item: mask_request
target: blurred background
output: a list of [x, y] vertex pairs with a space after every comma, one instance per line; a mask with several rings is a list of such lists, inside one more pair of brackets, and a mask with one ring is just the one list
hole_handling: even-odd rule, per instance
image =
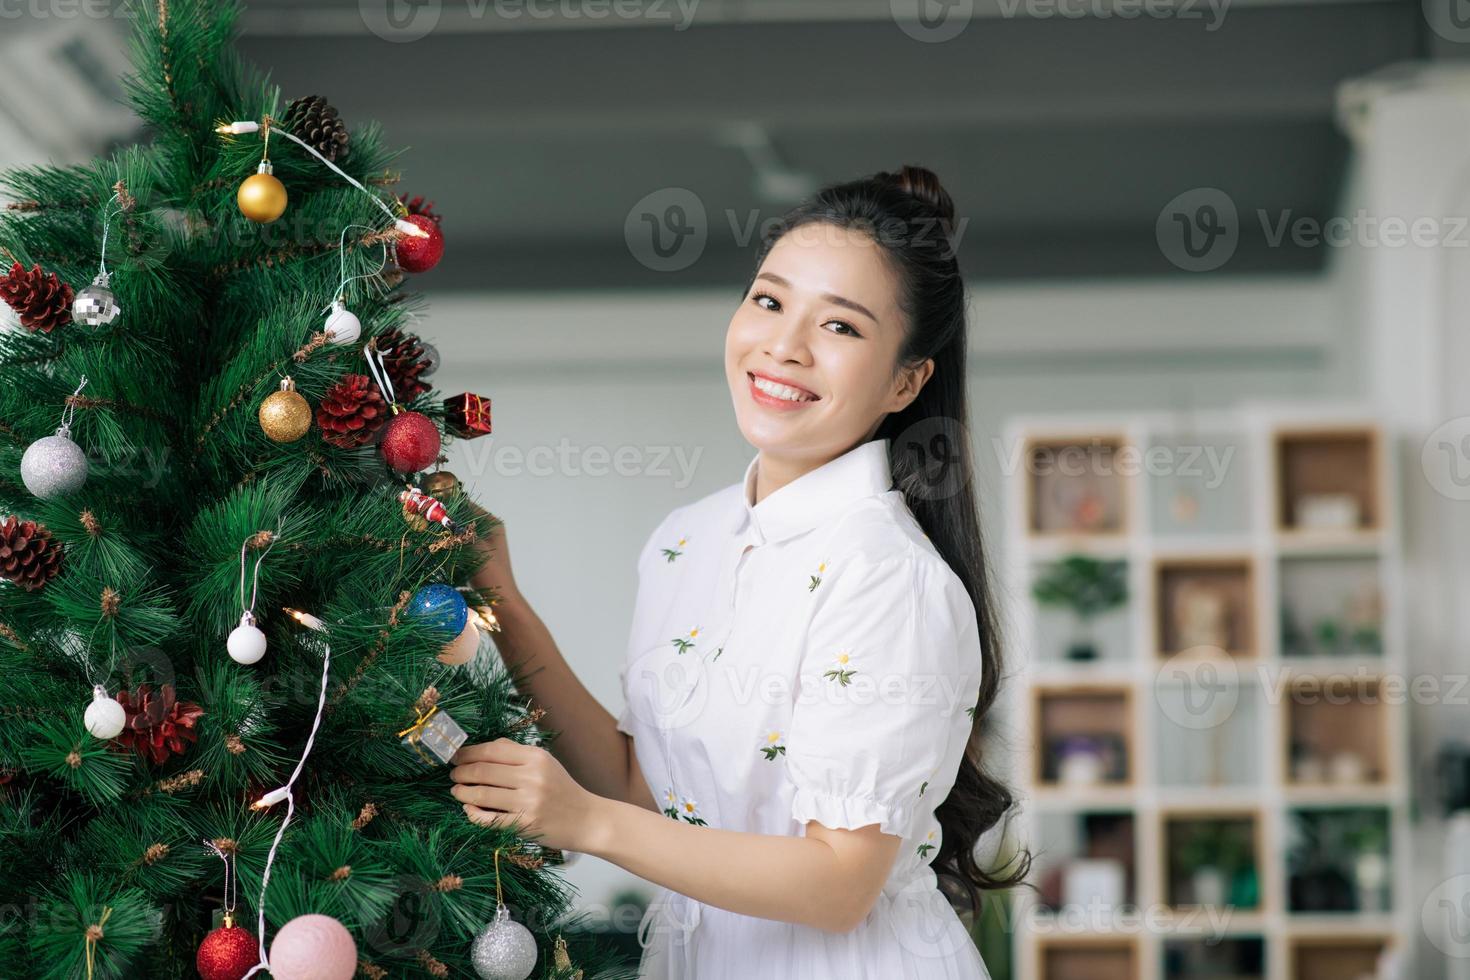
[[[403, 153], [397, 190], [434, 200], [449, 246], [441, 266], [412, 283], [432, 300], [422, 331], [444, 356], [437, 387], [493, 399], [495, 435], [456, 445], [450, 467], [508, 526], [518, 578], [587, 686], [616, 713], [638, 547], [667, 510], [738, 480], [752, 454], [735, 427], [720, 362], [724, 330], [749, 274], [760, 229], [820, 185], [914, 162], [937, 171], [960, 210], [960, 262], [971, 283], [971, 438], [992, 558], [1003, 587], [1008, 678], [989, 726], [988, 758], [1018, 786], [1023, 811], [987, 853], [1036, 852], [1035, 890], [997, 897], [974, 931], [994, 976], [1060, 980], [1209, 977], [1470, 979], [1470, 601], [1470, 228], [1470, 3], [1367, 0], [445, 0], [255, 0], [243, 20], [242, 55], [271, 72], [288, 97], [323, 94], [352, 127], [376, 119]], [[0, 1], [0, 166], [80, 161], [145, 136], [121, 99], [129, 8], [55, 0]], [[592, 923], [630, 943], [651, 888], [612, 866], [581, 856], [568, 869]]]

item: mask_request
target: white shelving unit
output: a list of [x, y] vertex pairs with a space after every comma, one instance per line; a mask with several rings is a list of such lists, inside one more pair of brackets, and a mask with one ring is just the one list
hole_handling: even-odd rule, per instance
[[[1165, 980], [1204, 975], [1187, 962], [1170, 973], [1165, 953], [1202, 946], [1211, 931], [1261, 946], [1259, 966], [1233, 974], [1283, 980], [1356, 980], [1389, 947], [1412, 977], [1410, 886], [1408, 760], [1404, 699], [1387, 696], [1406, 674], [1396, 474], [1381, 431], [1366, 412], [1349, 409], [1247, 406], [1213, 413], [1016, 418], [1004, 436], [1020, 464], [1008, 478], [1009, 697], [1023, 758], [1017, 768], [1026, 840], [1036, 854], [1041, 896], [1021, 891], [1015, 936], [1016, 975], [1024, 980]], [[1336, 912], [1293, 910], [1289, 844], [1296, 814], [1371, 810], [1387, 821], [1388, 899], [1380, 909]], [[1125, 562], [1129, 599], [1110, 624], [1098, 660], [1068, 661], [1055, 624], [1031, 596], [1037, 571], [1071, 554]], [[1375, 576], [1381, 605], [1376, 648], [1332, 653], [1283, 648], [1283, 566], [1288, 589], [1312, 586], [1339, 566]], [[1239, 853], [1253, 848], [1258, 903], [1250, 908], [1198, 905], [1193, 890], [1210, 882], [1171, 877], [1170, 833], [1236, 819], [1214, 838]], [[1132, 838], [1131, 894], [1117, 911], [1044, 905], [1059, 890], [1049, 870], [1073, 848], [1086, 847], [1079, 828], [1085, 815], [1109, 834], [1102, 857]], [[1069, 735], [1071, 728], [1104, 730], [1127, 754], [1124, 772], [1095, 766], [1081, 783], [1059, 784], [1048, 746]], [[1230, 649], [1169, 650], [1199, 632], [1179, 627], [1171, 597], [1202, 583], [1212, 595], [1228, 595]], [[1045, 453], [1067, 445], [1090, 473], [1111, 458], [1113, 474], [1068, 485]], [[1325, 683], [1346, 694], [1305, 706], [1288, 695]], [[1354, 526], [1303, 528], [1302, 514], [1330, 523], [1334, 510], [1339, 521], [1358, 512]], [[1192, 461], [1200, 471], [1225, 474], [1214, 490], [1184, 472]], [[1293, 763], [1292, 738], [1313, 748]], [[1247, 898], [1249, 875], [1229, 883]], [[1189, 460], [1190, 446], [1217, 450]], [[1210, 836], [1192, 848], [1208, 854]]]

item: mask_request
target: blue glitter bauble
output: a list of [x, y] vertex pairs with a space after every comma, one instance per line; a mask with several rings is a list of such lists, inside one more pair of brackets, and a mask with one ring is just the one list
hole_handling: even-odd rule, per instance
[[458, 636], [464, 629], [468, 621], [469, 610], [466, 601], [454, 587], [444, 584], [431, 584], [421, 588], [414, 594], [407, 611], [411, 617], [425, 621], [434, 628], [444, 630], [452, 636]]

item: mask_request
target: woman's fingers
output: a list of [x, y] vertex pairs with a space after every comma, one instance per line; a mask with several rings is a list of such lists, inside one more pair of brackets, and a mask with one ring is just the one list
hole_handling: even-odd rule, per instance
[[450, 772], [450, 777], [456, 784], [477, 784], [513, 788], [519, 785], [516, 766], [492, 762], [473, 762], [456, 766]]
[[493, 810], [508, 811], [515, 808], [515, 791], [503, 787], [457, 784], [451, 788], [451, 795], [462, 803]]
[[520, 820], [520, 814], [500, 812], [483, 808], [466, 803], [463, 808], [470, 822], [480, 826], [491, 827], [505, 827], [513, 825], [520, 827], [524, 827]]

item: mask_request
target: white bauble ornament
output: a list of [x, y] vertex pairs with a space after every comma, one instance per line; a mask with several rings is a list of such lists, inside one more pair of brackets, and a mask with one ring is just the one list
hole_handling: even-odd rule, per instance
[[360, 321], [340, 300], [333, 303], [324, 327], [328, 343], [340, 345], [353, 344], [359, 339], [362, 330]]
[[101, 273], [94, 280], [92, 284], [76, 292], [72, 307], [72, 317], [74, 321], [92, 327], [109, 325], [120, 315], [121, 310], [111, 289], [108, 273]]
[[534, 937], [523, 925], [513, 920], [507, 908], [502, 905], [497, 908], [495, 919], [475, 938], [471, 952], [472, 965], [482, 980], [525, 980], [535, 968], [538, 952]]
[[108, 695], [104, 687], [97, 684], [94, 688], [94, 700], [87, 708], [84, 715], [84, 724], [91, 735], [102, 740], [107, 740], [117, 737], [123, 730], [126, 723], [126, 711], [120, 703]]
[[54, 435], [40, 439], [30, 445], [22, 456], [21, 475], [26, 488], [38, 498], [49, 499], [78, 491], [86, 482], [89, 468], [85, 453], [70, 437], [69, 427], [63, 425]]
[[267, 641], [263, 632], [256, 627], [253, 615], [247, 611], [242, 617], [239, 625], [231, 633], [227, 642], [227, 647], [230, 657], [238, 663], [245, 665], [258, 663], [266, 653]]

